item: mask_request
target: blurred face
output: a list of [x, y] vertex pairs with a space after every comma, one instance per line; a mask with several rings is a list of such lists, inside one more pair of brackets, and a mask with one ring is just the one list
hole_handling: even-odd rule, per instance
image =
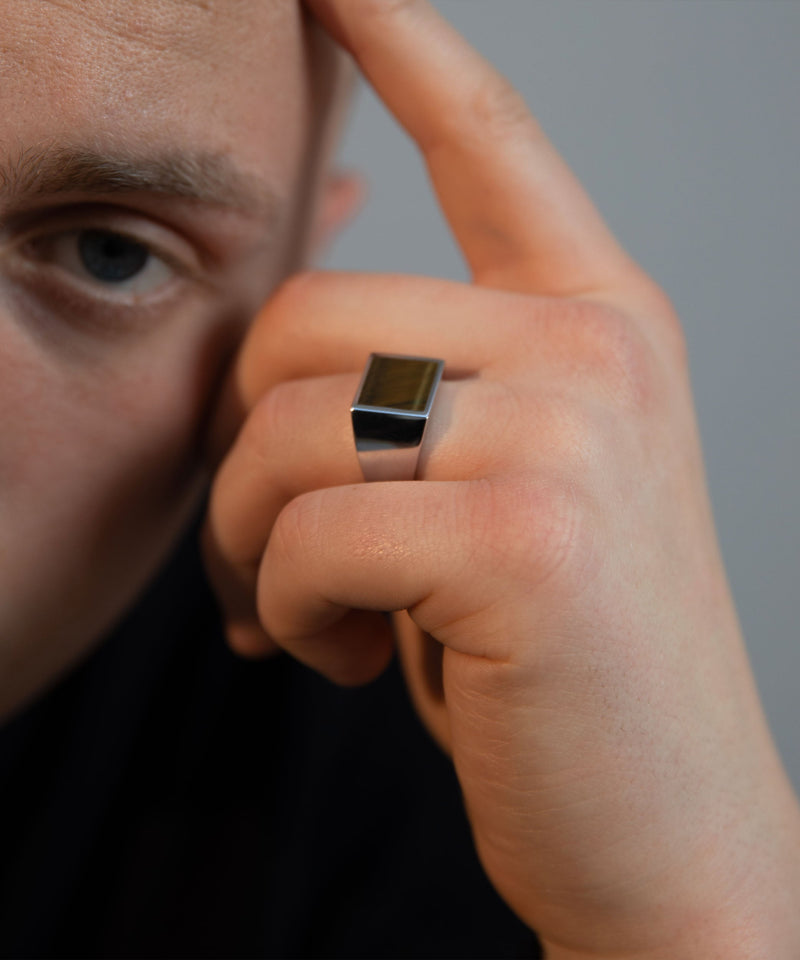
[[203, 429], [220, 375], [243, 326], [301, 254], [310, 197], [315, 196], [318, 121], [329, 81], [295, 0], [0, 0], [0, 588], [0, 712], [5, 712], [61, 669], [113, 624], [155, 570], [198, 501], [204, 479], [199, 453]]

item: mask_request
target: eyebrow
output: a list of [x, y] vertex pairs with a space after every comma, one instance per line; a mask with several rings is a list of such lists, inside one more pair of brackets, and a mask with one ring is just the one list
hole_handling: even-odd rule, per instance
[[129, 151], [103, 151], [90, 147], [54, 146], [37, 146], [20, 150], [17, 155], [0, 159], [0, 203], [13, 209], [27, 202], [61, 194], [76, 193], [92, 195], [142, 193], [182, 199], [231, 210], [256, 218], [274, 220], [277, 215], [279, 203], [277, 194], [265, 181], [238, 168], [228, 154], [199, 151], [169, 151], [152, 154], [139, 154]]

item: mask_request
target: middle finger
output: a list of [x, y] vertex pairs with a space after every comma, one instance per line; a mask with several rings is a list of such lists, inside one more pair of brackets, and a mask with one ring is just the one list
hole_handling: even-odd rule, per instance
[[536, 310], [546, 311], [548, 302], [512, 293], [483, 290], [463, 284], [433, 278], [317, 271], [291, 277], [265, 306], [252, 325], [235, 364], [228, 387], [245, 410], [251, 409], [263, 394], [277, 384], [287, 380], [361, 370], [370, 352], [439, 356], [446, 360], [446, 379], [460, 378], [474, 373], [476, 357], [485, 368], [503, 353], [497, 348], [500, 340], [520, 344], [530, 337], [529, 320]]

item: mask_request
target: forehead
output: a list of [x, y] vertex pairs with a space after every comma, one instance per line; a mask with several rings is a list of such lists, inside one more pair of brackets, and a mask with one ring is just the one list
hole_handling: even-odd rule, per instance
[[265, 162], [275, 167], [269, 173], [281, 179], [289, 175], [303, 136], [310, 109], [306, 39], [299, 3], [291, 0], [0, 0], [0, 149], [19, 149], [33, 144], [84, 141], [135, 150], [141, 147], [180, 149], [182, 144], [214, 153], [235, 153], [239, 164], [263, 174]]

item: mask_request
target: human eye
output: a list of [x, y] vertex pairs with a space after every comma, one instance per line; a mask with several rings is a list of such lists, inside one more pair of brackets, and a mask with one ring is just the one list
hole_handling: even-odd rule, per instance
[[188, 298], [207, 289], [207, 272], [194, 244], [177, 229], [139, 211], [114, 206], [80, 205], [73, 208], [42, 211], [5, 231], [0, 258], [2, 281], [12, 283], [27, 305], [19, 316], [112, 335], [140, 331], [168, 319]]
[[70, 275], [77, 281], [87, 286], [98, 286], [102, 296], [116, 295], [144, 297], [157, 291], [174, 277], [175, 269], [153, 250], [146, 242], [110, 229], [92, 227], [58, 233], [32, 242], [31, 247], [45, 263]]

